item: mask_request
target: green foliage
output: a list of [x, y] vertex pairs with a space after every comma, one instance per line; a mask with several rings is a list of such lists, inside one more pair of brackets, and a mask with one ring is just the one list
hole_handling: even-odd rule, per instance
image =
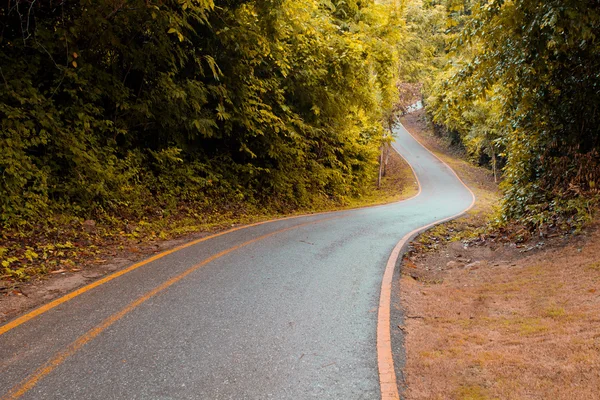
[[427, 87], [431, 84], [432, 75], [443, 66], [446, 43], [448, 39], [444, 26], [447, 15], [445, 6], [422, 0], [413, 0], [407, 3], [406, 12], [406, 20], [409, 36], [404, 46], [405, 50], [403, 57], [412, 61], [401, 65], [404, 70], [404, 76], [408, 76], [422, 83]]
[[326, 197], [337, 202], [358, 194], [375, 175], [378, 150], [384, 135], [383, 123], [394, 102], [401, 45], [404, 36], [403, 9], [399, 2], [290, 0], [221, 1], [203, 0], [73, 0], [36, 2], [12, 0], [0, 10], [1, 32], [0, 41], [0, 222], [4, 227], [34, 224], [57, 212], [87, 218], [122, 218], [135, 220], [151, 212], [167, 212], [191, 205], [225, 205], [243, 202], [289, 209], [308, 204], [316, 198]]
[[597, 203], [600, 177], [600, 114], [597, 109], [600, 102], [600, 75], [598, 71], [600, 59], [600, 8], [597, 1], [581, 0], [481, 1], [474, 2], [460, 34], [456, 35], [451, 45], [446, 68], [438, 77], [429, 97], [429, 110], [436, 122], [457, 133], [473, 154], [495, 151], [505, 160], [504, 177], [505, 200], [503, 210], [505, 219], [518, 219], [531, 226], [577, 224], [589, 218], [592, 210]]

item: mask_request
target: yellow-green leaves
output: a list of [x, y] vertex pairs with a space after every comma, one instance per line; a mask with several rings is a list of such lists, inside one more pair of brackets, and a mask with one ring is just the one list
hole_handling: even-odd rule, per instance
[[180, 32], [175, 28], [170, 28], [167, 33], [176, 35], [180, 42], [182, 42], [184, 39], [184, 37], [182, 33]]
[[469, 13], [461, 14], [459, 0], [447, 0], [449, 17], [458, 13], [460, 23], [452, 31], [452, 48], [445, 70], [439, 74], [431, 91], [428, 108], [436, 122], [458, 137], [478, 161], [486, 164], [498, 161], [504, 165], [505, 188], [504, 217], [518, 219], [530, 226], [541, 229], [545, 225], [568, 228], [590, 218], [591, 211], [600, 200], [596, 186], [597, 177], [585, 177], [582, 171], [600, 171], [600, 113], [597, 109], [600, 99], [598, 66], [600, 62], [600, 42], [594, 39], [600, 37], [600, 9], [583, 0], [475, 1]]
[[376, 1], [332, 0], [325, 6], [321, 0], [236, 1], [215, 3], [211, 0], [129, 1], [81, 0], [81, 7], [65, 8], [63, 17], [49, 2], [33, 2], [30, 15], [36, 22], [28, 39], [19, 34], [26, 18], [13, 6], [5, 17], [0, 88], [1, 131], [5, 138], [0, 143], [0, 224], [35, 223], [56, 212], [94, 219], [117, 217], [137, 221], [146, 213], [160, 213], [208, 204], [228, 204], [240, 201], [283, 205], [289, 209], [322, 198], [342, 200], [360, 192], [368, 180], [375, 179], [377, 155], [397, 93], [395, 83], [401, 73], [399, 65], [407, 39], [401, 0]]

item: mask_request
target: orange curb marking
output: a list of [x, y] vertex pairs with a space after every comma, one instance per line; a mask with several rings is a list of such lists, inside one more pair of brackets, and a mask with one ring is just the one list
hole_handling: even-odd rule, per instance
[[59, 352], [51, 359], [20, 383], [11, 389], [7, 394], [2, 397], [2, 400], [17, 399], [33, 388], [39, 381], [50, 373], [64, 362], [68, 358], [74, 354], [86, 344], [91, 341], [116, 322], [145, 302], [151, 298], [184, 278], [204, 266], [217, 259], [234, 251], [269, 237], [298, 228], [312, 224], [336, 219], [342, 217], [333, 217], [322, 220], [313, 221], [290, 227], [266, 234], [222, 251], [212, 256], [193, 266], [182, 273], [166, 281], [154, 289], [141, 296], [132, 302], [123, 309], [107, 318], [97, 326], [88, 331], [68, 346], [66, 350]]
[[[407, 133], [426, 150], [446, 166], [472, 195], [472, 202], [465, 210], [455, 215], [432, 223], [420, 228], [418, 228], [407, 234], [396, 244], [387, 262], [382, 282], [378, 313], [377, 334], [377, 352], [381, 397], [382, 400], [398, 400], [400, 399], [394, 365], [391, 338], [390, 308], [393, 276], [394, 270], [402, 249], [405, 245], [413, 236], [430, 228], [436, 225], [456, 218], [469, 211], [475, 204], [476, 198], [474, 193], [456, 173], [452, 168], [426, 147], [417, 139], [404, 127]], [[419, 186], [419, 191], [417, 196], [421, 194], [421, 183], [413, 167], [409, 163]]]

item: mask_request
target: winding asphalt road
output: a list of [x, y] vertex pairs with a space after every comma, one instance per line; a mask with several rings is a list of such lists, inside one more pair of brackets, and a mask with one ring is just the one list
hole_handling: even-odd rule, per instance
[[383, 206], [280, 220], [233, 231], [195, 244], [166, 255], [72, 298], [24, 322], [12, 323], [0, 336], [0, 394], [3, 398], [50, 399], [380, 399], [376, 338], [381, 282], [388, 258], [401, 237], [418, 228], [461, 212], [472, 203], [472, 195], [448, 168], [424, 148], [399, 125], [395, 147], [413, 167], [421, 185], [420, 195], [407, 201]]

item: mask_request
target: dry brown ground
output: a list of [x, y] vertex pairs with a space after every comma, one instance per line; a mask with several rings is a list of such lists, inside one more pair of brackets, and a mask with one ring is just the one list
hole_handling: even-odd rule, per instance
[[[404, 399], [568, 399], [577, 400], [600, 399], [600, 223], [589, 227], [583, 235], [533, 241], [517, 245], [490, 241], [452, 241], [465, 236], [455, 234], [462, 229], [473, 231], [489, 217], [496, 195], [493, 186], [477, 182], [479, 172], [464, 166], [456, 170], [476, 191], [482, 199], [472, 213], [451, 225], [426, 234], [417, 240], [412, 251], [402, 264], [401, 299], [405, 311], [406, 355]], [[417, 114], [404, 123], [414, 133], [435, 150], [444, 151], [443, 144], [431, 137]]]

